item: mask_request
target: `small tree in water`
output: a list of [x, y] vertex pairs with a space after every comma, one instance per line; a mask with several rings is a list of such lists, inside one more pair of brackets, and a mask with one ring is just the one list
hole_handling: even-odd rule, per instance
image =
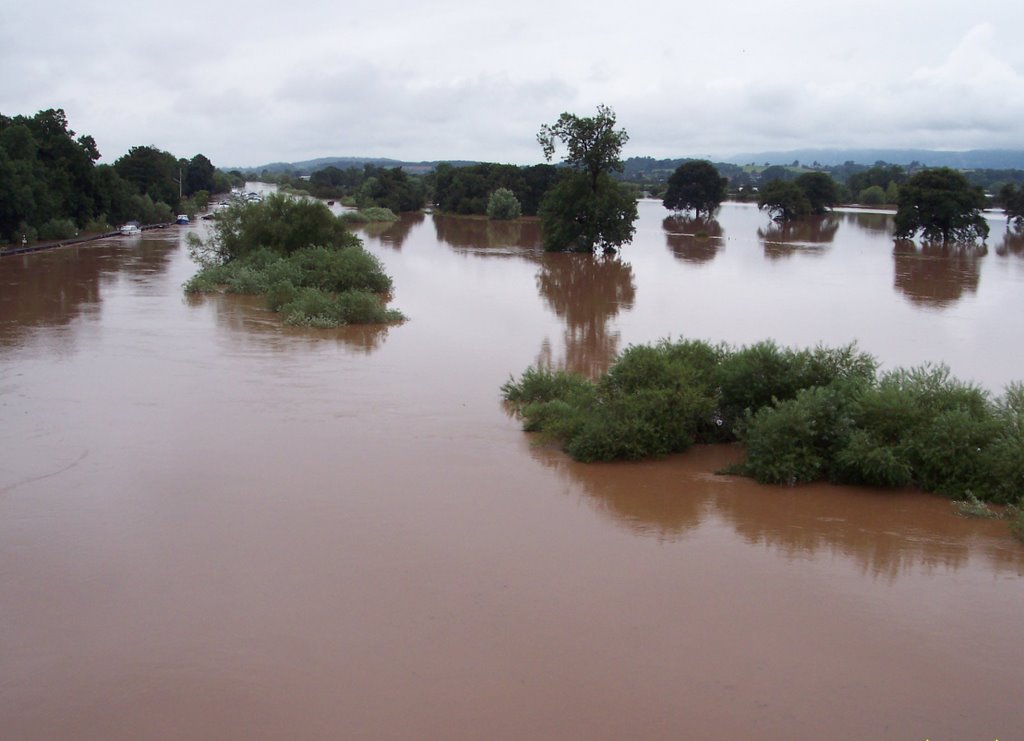
[[500, 220], [510, 220], [519, 218], [521, 215], [521, 204], [512, 191], [507, 188], [498, 188], [490, 194], [487, 207], [487, 215], [489, 219]]

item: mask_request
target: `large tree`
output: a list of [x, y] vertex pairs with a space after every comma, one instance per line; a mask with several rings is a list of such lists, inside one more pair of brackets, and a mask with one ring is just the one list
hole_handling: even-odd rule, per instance
[[827, 173], [815, 171], [800, 174], [794, 182], [804, 193], [810, 205], [811, 213], [820, 215], [825, 213], [839, 201], [838, 185]]
[[178, 208], [179, 196], [179, 174], [183, 174], [178, 159], [168, 152], [160, 150], [152, 146], [137, 146], [131, 148], [128, 153], [114, 162], [114, 168], [122, 178], [135, 186], [139, 193], [150, 196], [153, 201], [166, 203], [174, 209]]
[[616, 120], [614, 112], [607, 106], [599, 105], [595, 117], [581, 117], [564, 112], [553, 125], [542, 125], [537, 137], [547, 160], [551, 161], [558, 141], [568, 149], [563, 161], [574, 170], [546, 194], [539, 210], [544, 233], [545, 248], [550, 251], [591, 251], [597, 249], [612, 251], [631, 240], [635, 230], [633, 223], [637, 217], [636, 202], [629, 191], [610, 177], [610, 173], [622, 171], [621, 149], [628, 140], [627, 131], [615, 128]]
[[948, 242], [971, 242], [987, 237], [989, 228], [981, 212], [985, 205], [985, 195], [980, 187], [972, 186], [963, 174], [950, 168], [934, 168], [918, 171], [900, 188], [895, 219], [895, 236], [899, 239], [912, 239], [919, 231], [925, 240]]
[[726, 197], [727, 179], [720, 176], [718, 171], [711, 162], [704, 160], [691, 160], [680, 165], [670, 177], [668, 181], [668, 188], [663, 200], [664, 207], [674, 211], [694, 210], [696, 216], [705, 215], [708, 219]]
[[779, 179], [771, 181], [759, 190], [758, 205], [759, 209], [765, 210], [777, 221], [788, 221], [803, 216], [809, 215], [812, 211], [810, 202], [804, 191], [796, 183]]

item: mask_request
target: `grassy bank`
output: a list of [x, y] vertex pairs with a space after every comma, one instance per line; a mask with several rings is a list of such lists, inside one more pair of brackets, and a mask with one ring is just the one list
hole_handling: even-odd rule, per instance
[[[688, 340], [630, 347], [602, 377], [592, 380], [559, 371], [531, 368], [502, 387], [505, 400], [524, 421], [524, 427], [560, 444], [567, 454], [580, 461], [634, 460], [680, 452], [695, 443], [741, 441], [746, 457], [733, 471], [764, 483], [789, 484], [816, 481], [886, 487], [912, 486], [963, 500], [1018, 505], [1024, 491], [1024, 385], [1014, 383], [998, 399], [976, 386], [954, 379], [943, 365], [879, 372], [876, 359], [852, 347], [793, 350], [767, 342], [739, 348]], [[1024, 532], [1024, 520], [1016, 519], [1017, 532]]]

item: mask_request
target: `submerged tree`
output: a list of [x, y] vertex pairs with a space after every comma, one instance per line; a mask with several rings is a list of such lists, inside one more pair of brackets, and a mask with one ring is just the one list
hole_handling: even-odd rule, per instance
[[667, 190], [663, 200], [663, 205], [670, 210], [677, 211], [693, 210], [699, 218], [703, 213], [708, 219], [725, 198], [727, 179], [719, 175], [718, 171], [711, 162], [704, 160], [693, 160], [681, 164], [669, 178]]
[[895, 220], [895, 236], [899, 239], [911, 239], [920, 231], [925, 240], [948, 242], [971, 242], [987, 237], [989, 228], [981, 212], [985, 205], [985, 195], [980, 187], [972, 186], [963, 174], [950, 168], [934, 168], [919, 171], [900, 187]]
[[761, 189], [758, 200], [758, 208], [767, 211], [775, 221], [786, 221], [803, 216], [809, 215], [812, 211], [811, 204], [806, 194], [796, 183], [782, 180], [773, 180]]
[[1007, 219], [1008, 226], [1012, 223], [1018, 231], [1024, 229], [1024, 185], [1018, 188], [1011, 184], [1006, 184], [1000, 191], [998, 200], [1004, 209]]
[[615, 113], [607, 106], [599, 105], [595, 117], [581, 117], [564, 112], [555, 124], [542, 126], [537, 136], [547, 160], [552, 160], [558, 140], [568, 149], [564, 162], [574, 170], [545, 195], [540, 210], [546, 249], [550, 251], [591, 251], [596, 248], [611, 251], [632, 239], [637, 212], [635, 200], [629, 190], [609, 177], [610, 173], [622, 171], [621, 150], [629, 135], [623, 130], [615, 130]]

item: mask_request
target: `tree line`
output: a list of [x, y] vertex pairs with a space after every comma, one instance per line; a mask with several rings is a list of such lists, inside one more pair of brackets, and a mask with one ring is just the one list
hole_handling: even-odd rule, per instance
[[171, 221], [176, 213], [193, 209], [211, 193], [227, 191], [237, 179], [221, 172], [201, 153], [185, 160], [152, 146], [137, 146], [111, 164], [96, 164], [101, 155], [92, 136], [75, 134], [62, 109], [48, 109], [31, 116], [0, 116], [0, 243], [68, 238], [81, 231], [105, 232], [113, 225], [130, 220], [151, 223]]

